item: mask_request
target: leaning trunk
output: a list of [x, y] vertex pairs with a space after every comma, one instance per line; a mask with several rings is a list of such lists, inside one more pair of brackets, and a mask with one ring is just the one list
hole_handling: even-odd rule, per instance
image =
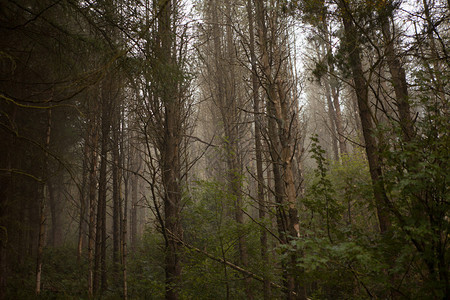
[[389, 204], [384, 185], [381, 166], [381, 161], [378, 152], [378, 146], [375, 137], [375, 128], [372, 121], [372, 113], [369, 105], [368, 92], [368, 84], [364, 76], [362, 65], [359, 42], [360, 38], [356, 28], [353, 22], [347, 6], [347, 2], [341, 1], [340, 3], [341, 7], [342, 19], [344, 27], [344, 36], [349, 59], [349, 63], [351, 67], [357, 100], [359, 114], [365, 143], [365, 147], [372, 181], [374, 194], [380, 229], [381, 233], [387, 231], [390, 227], [389, 211], [388, 208]]

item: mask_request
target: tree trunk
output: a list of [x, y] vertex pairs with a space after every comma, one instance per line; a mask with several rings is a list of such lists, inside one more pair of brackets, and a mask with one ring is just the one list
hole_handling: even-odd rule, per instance
[[[297, 194], [294, 181], [292, 160], [294, 152], [294, 138], [296, 134], [292, 132], [291, 124], [296, 116], [289, 104], [288, 94], [286, 88], [286, 78], [282, 78], [280, 73], [283, 68], [283, 53], [278, 38], [275, 33], [279, 30], [278, 18], [275, 11], [272, 11], [269, 22], [272, 35], [269, 42], [266, 21], [266, 15], [263, 0], [256, 0], [256, 14], [258, 27], [259, 45], [261, 53], [262, 81], [267, 94], [267, 109], [269, 128], [269, 146], [273, 163], [273, 167], [275, 186], [275, 195], [277, 203], [277, 221], [281, 240], [286, 243], [293, 237], [299, 237], [300, 233], [298, 215], [296, 206], [297, 202]], [[296, 279], [302, 270], [296, 270], [295, 263], [288, 271], [287, 262], [284, 262], [283, 271], [288, 292], [287, 297], [291, 299], [297, 298], [306, 300], [306, 291]], [[290, 256], [289, 266], [296, 261], [296, 255], [295, 250]]]
[[[162, 76], [160, 84], [165, 86], [164, 90], [157, 91], [157, 99], [159, 98], [162, 104], [162, 108], [159, 112], [164, 123], [160, 124], [161, 128], [160, 133], [161, 134], [158, 146], [160, 154], [161, 177], [163, 188], [164, 218], [164, 227], [166, 240], [165, 259], [165, 273], [166, 277], [165, 298], [172, 300], [179, 298], [179, 294], [181, 275], [180, 246], [178, 240], [183, 240], [183, 235], [180, 218], [181, 202], [181, 173], [180, 150], [182, 139], [183, 118], [182, 113], [182, 98], [178, 86], [178, 82], [174, 75], [170, 72]], [[158, 27], [157, 38], [159, 41], [156, 51], [157, 58], [165, 68], [171, 69], [175, 69], [176, 65], [176, 60], [174, 56], [174, 42], [175, 28], [172, 28], [173, 14], [176, 9], [171, 0], [162, 2], [158, 1], [155, 2], [158, 14]]]
[[89, 151], [89, 134], [91, 133], [87, 129], [85, 133], [86, 135], [84, 140], [83, 159], [82, 176], [82, 180], [80, 192], [80, 209], [79, 213], [78, 234], [77, 258], [77, 262], [80, 262], [81, 256], [82, 256], [83, 248], [86, 243], [87, 219], [87, 213], [88, 199], [86, 189], [88, 181], [87, 179], [89, 175], [88, 169]]
[[94, 293], [100, 292], [101, 293], [106, 290], [107, 284], [106, 259], [106, 210], [107, 176], [107, 167], [110, 126], [110, 111], [109, 113], [111, 99], [107, 99], [109, 95], [106, 95], [106, 86], [104, 86], [102, 93], [102, 103], [101, 134], [101, 156], [99, 175], [98, 197], [97, 210], [96, 237], [95, 243], [94, 280]]
[[349, 8], [346, 2], [340, 1], [340, 7], [344, 29], [344, 33], [345, 45], [348, 52], [349, 62], [352, 72], [358, 107], [366, 150], [373, 187], [374, 194], [380, 229], [381, 233], [387, 231], [391, 226], [388, 207], [389, 203], [385, 190], [381, 166], [381, 161], [378, 152], [378, 147], [375, 135], [375, 129], [372, 120], [372, 113], [369, 105], [368, 92], [368, 84], [364, 76], [361, 59], [359, 42], [360, 38], [356, 28], [352, 21]]
[[59, 199], [60, 195], [59, 187], [55, 191], [55, 183], [50, 179], [46, 186], [48, 193], [48, 200], [51, 216], [51, 237], [50, 241], [52, 246], [55, 247], [60, 246], [61, 242], [61, 210], [60, 206], [61, 204]]
[[[340, 106], [339, 95], [339, 88], [337, 79], [330, 76], [329, 75], [330, 86], [332, 95], [333, 103], [335, 114], [336, 128], [338, 136], [339, 145], [340, 153], [341, 155], [347, 153], [347, 148], [345, 139], [344, 134], [344, 129], [342, 115]], [[334, 68], [333, 66], [332, 71]]]
[[45, 225], [46, 219], [45, 215], [46, 195], [46, 184], [48, 181], [48, 159], [49, 155], [50, 143], [52, 124], [52, 112], [51, 108], [47, 108], [47, 128], [45, 140], [45, 149], [43, 165], [42, 170], [42, 179], [43, 181], [40, 185], [39, 194], [39, 225], [38, 246], [37, 251], [36, 274], [36, 279], [35, 294], [39, 296], [41, 292], [42, 265], [43, 253], [45, 241]]
[[[257, 65], [257, 61], [255, 51], [254, 24], [254, 20], [252, 0], [247, 0], [247, 10], [249, 29], [249, 48], [252, 72], [251, 76], [252, 80], [252, 90], [254, 114], [255, 134], [255, 153], [257, 177], [257, 190], [258, 212], [260, 221], [264, 223], [265, 217], [266, 205], [264, 197], [264, 178], [262, 156], [261, 131], [260, 100], [258, 88]], [[263, 296], [265, 300], [271, 299], [270, 281], [268, 277], [269, 261], [268, 256], [267, 233], [265, 229], [261, 227], [260, 234], [260, 246], [261, 260], [263, 264]]]
[[119, 132], [120, 112], [118, 107], [115, 107], [114, 118], [112, 121], [112, 160], [113, 158], [112, 172], [113, 188], [112, 186], [113, 208], [113, 265], [114, 277], [118, 282], [119, 277], [120, 261], [121, 230], [120, 226], [121, 220], [121, 207], [120, 200], [121, 196], [120, 191], [121, 180], [120, 171], [120, 161], [119, 147], [120, 141]]
[[400, 62], [397, 56], [396, 51], [394, 46], [395, 40], [392, 36], [390, 28], [389, 19], [388, 15], [385, 13], [381, 13], [380, 18], [385, 44], [385, 50], [386, 58], [391, 76], [392, 84], [393, 85], [396, 98], [395, 99], [397, 104], [400, 124], [403, 134], [404, 142], [410, 142], [414, 134], [413, 121], [411, 117], [411, 112], [408, 93], [408, 88], [405, 71]]
[[179, 108], [168, 105], [166, 116], [167, 128], [165, 128], [165, 141], [162, 165], [163, 184], [165, 191], [164, 202], [165, 227], [168, 238], [168, 243], [166, 246], [166, 299], [178, 299], [180, 277], [181, 273], [181, 267], [179, 253], [179, 247], [177, 239], [182, 239], [182, 232], [180, 218], [181, 190], [179, 185], [180, 181], [179, 139], [177, 131], [176, 133], [174, 116]]
[[123, 299], [126, 300], [128, 299], [128, 291], [127, 268], [127, 248], [128, 246], [127, 241], [128, 227], [127, 221], [128, 209], [128, 199], [130, 172], [129, 173], [130, 167], [131, 142], [125, 143], [124, 138], [129, 131], [126, 130], [126, 121], [125, 106], [122, 108], [120, 116], [122, 128], [121, 127], [120, 144], [120, 149], [122, 154], [120, 157], [120, 163], [123, 168], [120, 170], [123, 181], [124, 190], [123, 207], [123, 213], [121, 216], [121, 252], [122, 280], [122, 285]]
[[322, 23], [325, 34], [326, 44], [326, 59], [328, 67], [328, 73], [330, 73], [326, 75], [328, 87], [330, 88], [332, 101], [331, 104], [333, 107], [334, 116], [334, 120], [336, 125], [337, 137], [339, 144], [340, 155], [347, 153], [346, 144], [344, 136], [344, 130], [341, 110], [339, 100], [339, 83], [337, 79], [334, 75], [335, 69], [334, 63], [334, 59], [331, 59], [332, 55], [332, 42], [327, 22], [326, 14], [323, 17], [323, 23]]
[[325, 86], [325, 94], [327, 102], [329, 119], [330, 123], [331, 139], [332, 143], [332, 147], [334, 155], [334, 159], [337, 161], [339, 160], [338, 139], [338, 133], [336, 124], [337, 122], [336, 113], [334, 109], [329, 80], [325, 80], [324, 84]]
[[132, 173], [131, 178], [131, 208], [130, 212], [131, 216], [131, 223], [130, 221], [131, 233], [130, 238], [131, 244], [131, 248], [135, 250], [137, 243], [137, 216], [138, 194], [138, 176]]
[[[230, 187], [232, 195], [235, 197], [235, 220], [240, 225], [244, 224], [244, 216], [242, 208], [243, 203], [241, 187], [242, 185], [242, 176], [241, 151], [239, 143], [239, 123], [240, 114], [238, 109], [239, 103], [236, 92], [235, 70], [234, 65], [236, 64], [235, 49], [233, 43], [232, 6], [234, 1], [228, 0], [226, 3], [226, 54], [228, 59], [227, 80], [225, 106], [222, 110], [223, 112], [228, 111], [223, 116], [226, 137], [228, 140], [227, 150], [228, 160], [228, 167], [230, 174]], [[238, 232], [238, 245], [240, 261], [244, 268], [248, 268], [248, 257], [245, 233], [240, 230]], [[245, 280], [245, 290], [247, 299], [253, 299], [253, 295], [250, 284], [252, 278], [248, 277]]]
[[123, 209], [122, 234], [122, 268], [123, 290], [123, 296], [124, 300], [128, 299], [127, 273], [127, 254], [128, 256], [127, 249], [128, 245], [127, 244], [127, 229], [128, 223], [127, 225], [128, 197], [128, 187], [130, 174], [124, 174], [124, 200]]
[[[89, 263], [88, 278], [88, 294], [90, 298], [94, 297], [94, 277], [95, 272], [94, 259], [95, 233], [96, 203], [97, 173], [97, 163], [98, 157], [97, 153], [98, 143], [98, 136], [97, 119], [94, 112], [89, 120], [89, 127], [88, 131], [89, 143], [89, 156], [88, 154], [89, 174], [88, 198], [89, 208], [88, 233], [88, 259]], [[95, 107], [93, 110], [96, 111]]]

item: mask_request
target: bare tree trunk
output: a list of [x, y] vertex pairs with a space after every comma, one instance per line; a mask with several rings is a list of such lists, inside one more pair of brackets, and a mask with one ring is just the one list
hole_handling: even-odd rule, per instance
[[[243, 200], [241, 188], [242, 184], [242, 177], [241, 151], [239, 143], [239, 128], [240, 116], [238, 108], [238, 97], [236, 91], [235, 70], [234, 65], [236, 64], [235, 49], [233, 43], [233, 29], [232, 10], [233, 0], [226, 1], [226, 54], [228, 59], [228, 63], [226, 92], [225, 107], [222, 111], [228, 110], [223, 116], [225, 131], [226, 136], [228, 140], [228, 166], [230, 174], [230, 184], [231, 192], [235, 197], [235, 219], [238, 224], [244, 224], [244, 215], [242, 210]], [[246, 268], [248, 267], [248, 256], [245, 236], [245, 232], [239, 229], [238, 236], [238, 245], [241, 264]], [[247, 299], [253, 299], [253, 295], [250, 284], [252, 278], [248, 277], [245, 280], [245, 290]]]
[[123, 179], [124, 192], [123, 205], [123, 213], [121, 216], [122, 219], [121, 224], [121, 255], [122, 277], [122, 285], [123, 299], [126, 300], [128, 299], [128, 290], [127, 267], [127, 250], [128, 245], [127, 242], [128, 226], [127, 222], [128, 210], [128, 199], [130, 172], [127, 170], [130, 170], [130, 165], [131, 157], [130, 159], [131, 148], [131, 144], [130, 140], [125, 143], [124, 138], [127, 132], [125, 128], [127, 123], [125, 119], [126, 118], [125, 111], [125, 104], [121, 111], [120, 118], [121, 116], [121, 126], [122, 124], [120, 139], [120, 146], [121, 152], [120, 161], [121, 167], [122, 165], [121, 175]]
[[[46, 186], [48, 193], [48, 202], [50, 210], [51, 220], [51, 239], [50, 237], [51, 245], [54, 247], [60, 246], [62, 237], [61, 230], [62, 230], [61, 225], [61, 205], [60, 200], [61, 193], [60, 189], [57, 185], [53, 180], [49, 180]], [[55, 185], [58, 187], [55, 189]]]
[[113, 188], [112, 186], [113, 198], [113, 270], [115, 274], [113, 278], [118, 279], [119, 270], [120, 258], [121, 232], [120, 224], [121, 222], [121, 207], [120, 200], [121, 196], [120, 191], [121, 180], [120, 171], [120, 161], [119, 146], [120, 142], [119, 131], [120, 113], [119, 108], [116, 103], [114, 115], [114, 119], [112, 121], [112, 160], [113, 158], [112, 172]]
[[86, 192], [88, 173], [89, 145], [89, 134], [90, 134], [89, 130], [86, 130], [86, 134], [84, 142], [83, 157], [82, 180], [80, 193], [79, 198], [80, 196], [80, 209], [79, 213], [78, 234], [77, 258], [77, 262], [80, 262], [81, 256], [82, 256], [83, 248], [86, 243], [87, 215], [88, 198]]
[[[0, 300], [6, 300], [7, 282], [7, 272], [9, 265], [7, 250], [8, 243], [7, 238], [8, 233], [6, 228], [0, 227]], [[6, 209], [7, 205], [6, 205], [8, 198], [8, 192], [7, 188], [11, 185], [11, 178], [4, 176], [0, 176], [0, 220], [4, 221], [7, 214]], [[11, 169], [9, 157], [10, 157], [9, 153], [5, 156], [8, 169]], [[4, 166], [4, 161], [0, 158], [1, 165]], [[2, 221], [2, 226], [4, 224]]]
[[131, 216], [131, 223], [130, 221], [131, 233], [130, 238], [131, 244], [131, 248], [134, 250], [137, 244], [137, 216], [138, 194], [138, 176], [132, 173], [131, 178], [131, 208], [130, 212]]
[[[330, 86], [332, 95], [333, 103], [335, 114], [336, 128], [338, 136], [339, 145], [340, 153], [341, 155], [347, 153], [347, 148], [345, 139], [344, 132], [343, 120], [340, 106], [339, 95], [339, 88], [337, 79], [330, 76], [329, 80], [330, 82]], [[335, 68], [333, 67], [332, 71]]]
[[[224, 146], [227, 168], [227, 184], [229, 193], [234, 197], [234, 219], [239, 224], [244, 224], [243, 202], [242, 189], [242, 164], [241, 159], [242, 151], [240, 143], [240, 112], [238, 108], [242, 102], [238, 94], [238, 84], [235, 78], [237, 61], [233, 35], [233, 24], [234, 16], [233, 9], [234, 1], [228, 0], [222, 6], [220, 1], [211, 2], [208, 6], [208, 15], [211, 19], [212, 33], [212, 44], [214, 60], [214, 65], [209, 69], [209, 73], [213, 79], [212, 84], [216, 89], [212, 91], [213, 100], [220, 113], [225, 138], [223, 142]], [[239, 225], [237, 249], [239, 254], [238, 260], [244, 267], [248, 267], [248, 254], [245, 233]], [[245, 280], [245, 291], [248, 299], [253, 299], [253, 294], [250, 286], [251, 278], [247, 277]], [[224, 19], [219, 18], [218, 12], [220, 12], [222, 7], [226, 10]], [[223, 34], [225, 36], [224, 40], [220, 39]]]
[[36, 277], [35, 294], [39, 296], [41, 292], [42, 265], [45, 240], [46, 219], [45, 215], [46, 195], [46, 182], [48, 182], [48, 162], [50, 143], [52, 124], [52, 112], [51, 108], [47, 108], [47, 128], [45, 142], [45, 151], [43, 164], [42, 171], [42, 179], [43, 181], [40, 185], [39, 194], [39, 226], [38, 247], [37, 252], [36, 273]]
[[182, 232], [180, 218], [181, 190], [179, 185], [180, 179], [179, 139], [179, 133], [176, 132], [174, 116], [179, 108], [168, 106], [166, 116], [167, 126], [164, 139], [166, 141], [163, 149], [162, 160], [162, 173], [163, 185], [165, 189], [164, 202], [165, 227], [167, 232], [168, 240], [166, 247], [166, 299], [178, 299], [180, 275], [181, 275], [181, 267], [179, 253], [179, 246], [176, 239], [182, 238]]
[[381, 20], [382, 31], [385, 41], [385, 53], [387, 62], [391, 76], [392, 83], [396, 97], [396, 101], [400, 120], [400, 124], [405, 142], [410, 141], [413, 137], [414, 134], [413, 121], [411, 117], [411, 111], [409, 102], [408, 89], [405, 71], [400, 62], [397, 56], [396, 51], [394, 46], [395, 40], [391, 33], [388, 15], [382, 12], [380, 16]]
[[[182, 97], [175, 74], [169, 73], [162, 76], [160, 84], [165, 86], [164, 90], [157, 91], [156, 98], [160, 100], [162, 104], [162, 110], [158, 111], [163, 122], [159, 131], [160, 135], [158, 145], [157, 145], [160, 155], [161, 176], [163, 188], [164, 218], [164, 233], [166, 238], [165, 261], [166, 289], [165, 298], [169, 300], [174, 300], [179, 298], [179, 294], [181, 275], [180, 245], [178, 241], [183, 239], [183, 235], [180, 218], [181, 202], [181, 167], [180, 150], [182, 139], [183, 122], [182, 109]], [[175, 28], [172, 28], [174, 17], [174, 12], [176, 8], [171, 0], [162, 2], [158, 1], [155, 2], [158, 14], [158, 26], [157, 39], [159, 39], [159, 43], [156, 50], [156, 57], [165, 68], [174, 69], [176, 66], [176, 60], [174, 56], [174, 45]]]
[[[276, 10], [272, 10], [268, 22], [270, 24], [271, 36], [268, 40], [268, 29], [266, 25], [266, 15], [263, 0], [256, 0], [256, 15], [258, 27], [259, 45], [261, 53], [262, 81], [267, 94], [267, 110], [269, 126], [269, 146], [272, 158], [276, 193], [278, 215], [277, 220], [281, 239], [286, 243], [292, 237], [300, 237], [300, 232], [297, 206], [297, 194], [293, 172], [293, 162], [296, 133], [292, 131], [292, 124], [296, 115], [290, 104], [292, 104], [289, 98], [286, 84], [284, 60], [284, 46], [280, 45], [280, 33], [279, 22]], [[294, 251], [290, 256], [289, 268], [287, 268], [286, 261], [283, 267], [288, 291], [287, 298], [292, 299], [297, 298], [306, 300], [306, 291], [296, 279], [301, 271], [295, 267], [296, 255]]]
[[106, 203], [107, 181], [107, 161], [110, 127], [110, 112], [109, 112], [111, 99], [106, 99], [110, 97], [105, 90], [107, 86], [104, 86], [102, 93], [101, 144], [101, 150], [100, 155], [101, 157], [99, 175], [98, 197], [97, 210], [96, 237], [95, 243], [94, 280], [94, 293], [105, 291], [107, 284], [106, 259]]
[[349, 57], [349, 62], [352, 71], [355, 91], [356, 92], [358, 107], [366, 150], [373, 187], [380, 229], [381, 233], [387, 231], [391, 226], [388, 207], [389, 203], [385, 190], [381, 166], [381, 161], [378, 152], [378, 146], [375, 137], [375, 129], [372, 120], [372, 113], [369, 105], [368, 92], [368, 84], [364, 76], [361, 59], [359, 41], [359, 35], [352, 20], [348, 3], [341, 1], [340, 6], [344, 30], [344, 37]]
[[36, 282], [35, 293], [36, 295], [40, 295], [41, 289], [42, 265], [43, 253], [44, 246], [46, 218], [45, 215], [45, 188], [42, 188], [41, 194], [42, 199], [40, 199], [39, 213], [40, 217], [39, 222], [39, 236], [37, 254], [36, 278]]
[[325, 33], [326, 45], [326, 54], [327, 58], [328, 70], [329, 74], [326, 75], [328, 87], [330, 88], [332, 101], [331, 103], [333, 107], [334, 116], [334, 120], [336, 125], [337, 137], [339, 144], [340, 155], [347, 153], [346, 142], [345, 142], [343, 121], [342, 116], [339, 99], [339, 84], [337, 79], [334, 75], [335, 69], [334, 63], [332, 59], [328, 58], [332, 56], [332, 42], [327, 22], [327, 18], [325, 14], [323, 17], [323, 28]]
[[332, 142], [332, 147], [334, 155], [334, 159], [337, 161], [339, 160], [338, 139], [338, 133], [336, 124], [337, 122], [336, 113], [334, 109], [329, 80], [324, 81], [326, 97], [327, 102], [329, 119], [330, 123], [331, 138]]
[[[97, 173], [97, 163], [98, 157], [97, 153], [98, 143], [98, 136], [97, 119], [94, 112], [89, 120], [88, 136], [89, 140], [89, 152], [88, 156], [89, 172], [88, 200], [89, 206], [88, 235], [88, 260], [89, 264], [88, 271], [88, 292], [89, 298], [94, 298], [94, 275], [95, 271], [94, 262], [94, 256], [95, 238], [96, 234], [95, 229], [96, 207]], [[95, 107], [93, 110], [96, 111]]]
[[122, 234], [122, 266], [123, 288], [123, 296], [124, 300], [128, 300], [127, 272], [127, 246], [128, 248], [127, 241], [127, 226], [128, 226], [127, 222], [128, 200], [128, 189], [129, 179], [130, 175], [124, 175], [124, 200], [123, 209]]
[[[446, 98], [445, 83], [445, 79], [442, 78], [442, 68], [441, 61], [446, 61], [448, 66], [449, 62], [447, 51], [447, 47], [441, 43], [442, 47], [443, 55], [446, 59], [441, 58], [438, 51], [438, 47], [436, 45], [436, 40], [434, 34], [436, 26], [433, 22], [430, 11], [429, 4], [429, 0], [422, 0], [426, 20], [428, 28], [427, 29], [427, 33], [431, 54], [430, 52], [433, 63], [433, 71], [428, 66], [430, 73], [431, 77], [436, 88], [436, 94], [443, 102]], [[450, 3], [450, 1], [447, 2]]]
[[[251, 79], [252, 77], [252, 90], [254, 114], [255, 132], [255, 150], [257, 178], [257, 194], [259, 218], [262, 222], [265, 219], [266, 205], [264, 197], [264, 179], [262, 157], [261, 129], [260, 100], [258, 89], [257, 62], [255, 51], [254, 24], [254, 20], [252, 0], [247, 0], [247, 10], [249, 29], [249, 47], [252, 72]], [[265, 229], [261, 227], [260, 234], [260, 246], [261, 258], [263, 265], [263, 296], [265, 300], [271, 299], [270, 281], [268, 277], [269, 261], [268, 256], [267, 233]]]

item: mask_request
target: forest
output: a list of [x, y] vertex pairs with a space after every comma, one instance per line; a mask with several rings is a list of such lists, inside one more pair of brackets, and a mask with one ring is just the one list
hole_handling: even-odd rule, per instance
[[0, 2], [0, 299], [400, 299], [450, 299], [450, 165], [450, 113], [450, 0], [4, 0]]

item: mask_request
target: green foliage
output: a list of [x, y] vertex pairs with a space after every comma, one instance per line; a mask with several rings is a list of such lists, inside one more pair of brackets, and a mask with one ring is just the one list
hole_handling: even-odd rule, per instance
[[144, 233], [141, 243], [137, 248], [130, 252], [128, 267], [128, 283], [129, 297], [139, 299], [163, 299], [165, 292], [164, 254], [164, 243], [161, 233], [148, 229]]
[[311, 156], [316, 160], [316, 168], [307, 175], [306, 196], [303, 202], [306, 209], [302, 221], [303, 235], [290, 246], [301, 254], [298, 259], [298, 265], [304, 272], [304, 280], [310, 288], [311, 299], [327, 299], [370, 298], [376, 296], [386, 297], [386, 287], [390, 286], [389, 275], [386, 271], [389, 267], [389, 244], [398, 246], [399, 242], [383, 237], [378, 234], [376, 219], [373, 213], [373, 192], [368, 168], [364, 153], [357, 150], [351, 154], [342, 156], [340, 161], [330, 163], [326, 159], [326, 153], [320, 145], [318, 137], [313, 135], [312, 139]]
[[[391, 144], [391, 147], [382, 153], [386, 163], [385, 175], [387, 189], [390, 195], [392, 205], [391, 209], [398, 229], [397, 234], [413, 247], [414, 253], [410, 263], [415, 267], [413, 271], [407, 273], [405, 279], [405, 285], [415, 285], [414, 293], [418, 296], [431, 295], [440, 298], [449, 293], [448, 288], [448, 280], [450, 264], [450, 247], [448, 240], [450, 229], [450, 223], [448, 219], [450, 208], [450, 202], [448, 182], [450, 178], [449, 167], [450, 140], [449, 135], [450, 123], [449, 116], [443, 112], [448, 104], [446, 100], [432, 95], [423, 93], [419, 98], [420, 104], [423, 109], [422, 114], [416, 123], [417, 134], [413, 139], [406, 141], [399, 139]], [[420, 275], [422, 281], [417, 285], [417, 279]], [[395, 127], [393, 129], [401, 132], [401, 128]]]
[[[239, 265], [238, 240], [240, 234], [244, 234], [248, 253], [251, 258], [249, 269], [260, 275], [262, 267], [259, 258], [259, 227], [252, 223], [240, 224], [234, 220], [235, 197], [227, 191], [227, 185], [218, 182], [198, 181], [192, 188], [183, 213], [184, 238], [187, 243], [208, 253], [217, 258], [226, 260]], [[235, 271], [221, 263], [208, 258], [203, 254], [193, 251], [186, 251], [184, 255], [183, 274], [183, 297], [187, 299], [226, 299], [227, 292], [232, 299], [245, 299], [245, 282], [241, 273]], [[255, 295], [260, 289], [258, 283], [253, 281]]]
[[[234, 219], [234, 204], [235, 198], [227, 192], [226, 185], [216, 182], [203, 181], [194, 183], [189, 194], [184, 196], [186, 203], [182, 216], [185, 242], [217, 258], [226, 260], [239, 265], [239, 257], [237, 248], [239, 233], [245, 233], [249, 257], [252, 257], [249, 268], [257, 274], [261, 274], [262, 264], [259, 260], [259, 228], [252, 224], [237, 224]], [[230, 299], [245, 299], [245, 284], [242, 274], [221, 263], [216, 261], [197, 251], [182, 247], [180, 254], [183, 262], [182, 281], [179, 295], [183, 299], [225, 299], [228, 291]], [[130, 253], [128, 267], [129, 280], [128, 285], [130, 298], [145, 299], [163, 299], [165, 291], [164, 256], [164, 241], [161, 233], [154, 230], [148, 229], [145, 233], [141, 245]], [[260, 289], [260, 283], [253, 281], [255, 295]]]
[[[46, 248], [44, 252], [42, 276], [42, 289], [41, 298], [46, 299], [82, 299], [87, 298], [87, 262], [84, 258], [78, 263], [75, 250], [72, 246], [64, 246], [56, 248]], [[24, 259], [24, 262], [15, 267], [13, 274], [8, 279], [8, 299], [30, 299], [35, 298], [34, 292], [35, 282], [35, 257], [29, 256]]]
[[[327, 175], [328, 171], [328, 163], [325, 158], [325, 150], [320, 146], [318, 136], [316, 135], [311, 138], [312, 142], [311, 147], [311, 157], [316, 160], [317, 167], [314, 171], [314, 179], [308, 193], [314, 198], [314, 201], [306, 201], [305, 205], [309, 206], [308, 208], [322, 215], [322, 217], [326, 216], [328, 225], [329, 218], [335, 219], [340, 212], [341, 207], [338, 202], [335, 201], [335, 192], [331, 182]], [[326, 208], [324, 212], [322, 208]]]

